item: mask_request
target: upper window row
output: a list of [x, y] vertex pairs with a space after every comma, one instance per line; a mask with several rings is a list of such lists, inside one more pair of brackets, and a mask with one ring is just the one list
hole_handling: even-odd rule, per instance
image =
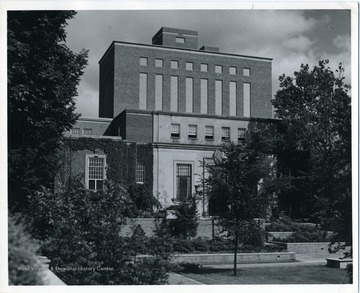
[[[197, 130], [197, 125], [193, 125], [192, 124], [188, 125], [188, 139], [197, 139], [198, 135]], [[175, 138], [176, 139], [180, 138], [180, 124], [171, 124], [171, 138]], [[214, 126], [205, 126], [205, 139], [208, 140], [214, 140]], [[230, 127], [222, 127], [222, 128], [221, 138], [223, 142], [230, 141]], [[246, 129], [244, 128], [238, 128], [237, 138], [239, 142], [241, 142], [245, 140], [246, 134]]]
[[[179, 61], [177, 60], [171, 60], [170, 63], [170, 67], [173, 69], [178, 69], [179, 67]], [[162, 59], [155, 59], [155, 67], [164, 67], [164, 60]], [[146, 57], [140, 57], [140, 65], [143, 66], [147, 66], [148, 64], [148, 58]], [[186, 70], [191, 71], [195, 70], [194, 69], [194, 63], [192, 62], [186, 62]], [[200, 71], [204, 72], [208, 72], [208, 64], [206, 63], [201, 63], [200, 66]], [[221, 65], [215, 65], [215, 69], [214, 72], [219, 74], [223, 73], [223, 66]], [[236, 75], [237, 73], [237, 67], [233, 66], [229, 66], [229, 74], [232, 75]], [[250, 68], [243, 68], [243, 75], [246, 76], [251, 76], [251, 72]]]

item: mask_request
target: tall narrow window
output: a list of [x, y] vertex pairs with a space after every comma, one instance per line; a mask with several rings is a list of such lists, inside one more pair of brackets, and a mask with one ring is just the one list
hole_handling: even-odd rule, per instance
[[189, 125], [188, 132], [188, 138], [191, 139], [197, 139], [197, 125]]
[[246, 137], [246, 129], [244, 128], [238, 128], [238, 142], [244, 142]]
[[205, 139], [208, 140], [213, 140], [214, 138], [214, 127], [212, 126], [205, 126]]
[[230, 141], [230, 128], [228, 127], [222, 127], [222, 141]]
[[187, 77], [186, 80], [186, 107], [185, 112], [192, 113], [193, 111], [193, 78]]
[[236, 82], [232, 81], [230, 81], [229, 84], [229, 115], [232, 116], [236, 116]]
[[250, 117], [251, 109], [250, 110], [251, 106], [251, 84], [249, 83], [244, 83], [243, 85], [244, 109], [244, 117]]
[[176, 169], [176, 199], [180, 201], [188, 199], [191, 195], [191, 188], [192, 182], [191, 178], [192, 172], [191, 164], [177, 164]]
[[222, 115], [222, 81], [220, 80], [216, 80], [215, 83], [215, 114], [218, 115]]
[[139, 109], [146, 109], [147, 107], [147, 74], [145, 73], [140, 73], [139, 82]]
[[145, 181], [145, 168], [144, 164], [140, 163], [137, 163], [136, 166], [136, 183], [141, 184], [143, 184]]
[[180, 124], [171, 124], [171, 138], [180, 138]]
[[155, 75], [155, 110], [162, 110], [163, 92], [163, 76], [161, 75]]
[[178, 110], [178, 76], [171, 76], [171, 80], [170, 99], [170, 111], [177, 112]]
[[201, 79], [201, 99], [200, 112], [204, 114], [207, 114], [208, 98], [208, 80], [206, 79]]
[[88, 189], [95, 190], [99, 190], [103, 189], [103, 182], [105, 178], [105, 156], [88, 156], [88, 164], [86, 178], [87, 176], [87, 185]]

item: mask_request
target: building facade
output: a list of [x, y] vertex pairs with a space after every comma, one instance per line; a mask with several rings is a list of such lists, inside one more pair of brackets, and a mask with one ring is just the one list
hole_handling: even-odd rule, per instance
[[[72, 130], [71, 136], [82, 136], [105, 137], [122, 140], [127, 143], [148, 144], [152, 146], [152, 171], [137, 163], [135, 171], [139, 177], [152, 173], [152, 191], [165, 208], [184, 198], [195, 193], [203, 178], [207, 176], [203, 164], [211, 162], [216, 151], [222, 144], [230, 142], [238, 143], [244, 141], [249, 124], [254, 121], [267, 124], [273, 123], [271, 97], [271, 63], [273, 59], [224, 53], [217, 47], [203, 46], [198, 50], [198, 33], [194, 31], [162, 27], [152, 39], [152, 44], [142, 44], [114, 41], [100, 60], [99, 118], [79, 120]], [[204, 216], [209, 215], [208, 200], [204, 196], [198, 199], [199, 212]], [[103, 155], [103, 171], [100, 175], [105, 176], [106, 170], [105, 166], [106, 154]], [[85, 168], [89, 169], [94, 163], [85, 158]], [[141, 180], [136, 180], [136, 184], [142, 184]]]

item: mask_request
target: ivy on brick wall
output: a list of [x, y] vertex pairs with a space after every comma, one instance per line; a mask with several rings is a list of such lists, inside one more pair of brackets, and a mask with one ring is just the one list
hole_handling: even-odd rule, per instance
[[[120, 184], [126, 188], [136, 183], [135, 173], [136, 171], [136, 163], [138, 162], [143, 164], [145, 168], [145, 184], [148, 189], [152, 191], [153, 183], [152, 181], [153, 177], [152, 165], [153, 167], [153, 156], [151, 144], [144, 144], [130, 143], [119, 140], [115, 140], [102, 138], [101, 139], [89, 138], [84, 137], [84, 138], [65, 138], [64, 159], [65, 164], [72, 164], [71, 157], [79, 151], [89, 151], [90, 154], [100, 150], [106, 154], [107, 169], [106, 178]], [[85, 171], [85, 160], [84, 162], [84, 173]]]

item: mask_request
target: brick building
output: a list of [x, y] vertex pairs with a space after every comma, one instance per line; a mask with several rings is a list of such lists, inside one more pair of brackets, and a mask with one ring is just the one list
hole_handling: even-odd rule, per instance
[[[162, 27], [152, 39], [152, 45], [114, 41], [100, 60], [99, 118], [80, 119], [69, 135], [73, 137], [84, 137], [119, 139], [128, 144], [151, 144], [152, 165], [145, 165], [136, 158], [135, 167], [129, 171], [134, 173], [132, 184], [143, 184], [145, 177], [153, 179], [151, 183], [152, 192], [164, 206], [170, 206], [175, 201], [194, 193], [202, 177], [206, 175], [202, 166], [203, 162], [211, 162], [215, 152], [221, 144], [231, 141], [240, 143], [245, 139], [246, 131], [252, 121], [263, 123], [273, 123], [271, 98], [271, 73], [272, 59], [223, 53], [217, 47], [203, 46], [198, 50], [198, 32], [187, 30]], [[106, 153], [100, 150], [101, 156], [90, 149], [82, 155], [85, 185], [89, 188], [102, 188], [95, 182], [105, 179], [107, 158]], [[199, 210], [204, 217], [209, 214], [207, 198], [203, 197], [198, 200]]]

